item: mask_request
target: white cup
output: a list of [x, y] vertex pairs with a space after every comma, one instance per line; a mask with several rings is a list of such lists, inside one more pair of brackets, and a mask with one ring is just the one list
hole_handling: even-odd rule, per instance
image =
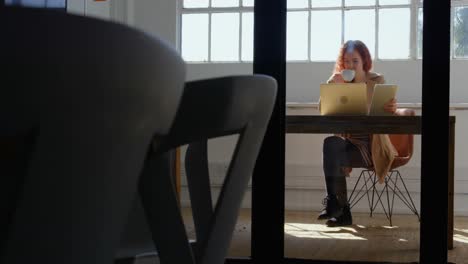
[[355, 71], [353, 70], [347, 69], [343, 69], [345, 70], [342, 70], [341, 74], [343, 78], [344, 81], [347, 82], [351, 82], [355, 77]]

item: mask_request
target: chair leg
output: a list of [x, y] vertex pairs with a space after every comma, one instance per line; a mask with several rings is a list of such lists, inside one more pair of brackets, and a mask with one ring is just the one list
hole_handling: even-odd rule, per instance
[[[366, 170], [365, 173], [367, 173], [367, 178], [364, 183], [366, 189], [366, 193], [368, 204], [370, 211], [370, 217], [372, 217], [372, 206], [373, 195], [372, 193], [372, 198], [370, 197], [369, 196], [369, 192], [375, 187], [375, 183], [372, 179], [372, 175], [374, 172], [370, 170]], [[368, 186], [368, 182], [369, 184], [371, 186]]]
[[371, 216], [372, 218], [375, 207], [373, 206], [374, 204], [375, 194], [377, 193], [376, 189], [375, 185], [376, 187], [377, 180], [376, 175], [374, 171], [372, 171], [372, 176], [369, 172], [369, 176], [372, 180], [372, 197], [370, 205], [370, 218]]
[[[412, 198], [408, 189], [401, 175], [398, 170], [392, 170], [385, 180], [385, 185], [379, 196], [379, 200], [386, 215], [389, 220], [391, 227], [392, 225], [392, 219], [394, 204], [395, 196], [399, 198], [418, 218], [418, 221], [420, 221], [420, 216]], [[388, 209], [388, 213], [380, 199], [384, 191], [386, 191]], [[391, 203], [390, 201], [390, 196], [389, 191], [393, 192], [392, 193]], [[404, 187], [404, 191], [398, 186], [400, 185]], [[377, 203], [374, 205], [377, 206]], [[400, 183], [399, 185], [398, 180]]]
[[[373, 201], [373, 206], [372, 211], [374, 211], [377, 207], [380, 204], [384, 212], [384, 213], [391, 224], [391, 216], [390, 212], [386, 208], [383, 201], [382, 201], [384, 193], [385, 191], [387, 199], [387, 204], [389, 204], [388, 189], [387, 178], [386, 178], [384, 183], [385, 183], [383, 187], [380, 191], [376, 189], [375, 184], [372, 191], [375, 192], [377, 197], [375, 203]], [[375, 183], [377, 183], [377, 176], [374, 172], [373, 177], [374, 184]]]
[[391, 177], [393, 173], [391, 173], [390, 176], [386, 178], [385, 183], [385, 187], [387, 200], [388, 212], [388, 217], [390, 225], [391, 226], [393, 226], [392, 221], [392, 215], [393, 211], [394, 199], [395, 194], [396, 193], [392, 192], [392, 201], [390, 204], [389, 190], [388, 192], [389, 187], [388, 186], [389, 178], [391, 178]]
[[[361, 180], [361, 178], [363, 178], [364, 173], [364, 169], [360, 174], [357, 181], [356, 182], [350, 195], [349, 194], [348, 202], [350, 205], [350, 209], [352, 209], [357, 202], [355, 201], [357, 196], [358, 196], [358, 192], [360, 192], [361, 191], [363, 187], [361, 185], [361, 189], [357, 192], [356, 191], [356, 189]], [[355, 193], [356, 192], [356, 195], [354, 195]]]
[[[395, 170], [390, 171], [385, 179], [383, 188], [381, 190], [377, 190], [376, 186], [378, 182], [376, 174], [371, 170], [363, 170], [360, 175], [351, 193], [348, 200], [351, 209], [353, 207], [366, 195], [369, 203], [370, 213], [370, 217], [372, 217], [375, 210], [379, 204], [380, 204], [389, 222], [390, 226], [393, 226], [392, 218], [395, 200], [395, 196], [399, 198], [418, 218], [420, 222], [420, 216], [408, 189], [399, 171]], [[361, 187], [357, 190], [359, 183], [363, 181]], [[383, 195], [385, 194], [386, 201], [383, 201]], [[365, 189], [365, 193], [360, 194]], [[366, 179], [366, 172], [368, 177]], [[371, 195], [368, 194], [372, 191]], [[402, 186], [402, 189], [398, 186]]]
[[[372, 181], [371, 175], [372, 171], [370, 170], [363, 170], [358, 178], [358, 179], [355, 184], [350, 196], [349, 197], [348, 202], [350, 205], [350, 209], [352, 209], [364, 196], [365, 194], [367, 197], [368, 203], [371, 210], [371, 217], [372, 215], [372, 207], [373, 195], [372, 198], [372, 202], [370, 197], [369, 196], [369, 191], [373, 188], [375, 184], [376, 183]], [[362, 178], [364, 182], [361, 186], [357, 192], [356, 190], [357, 187], [361, 181]], [[371, 181], [372, 185], [368, 186], [369, 181]], [[365, 187], [365, 192], [361, 194], [360, 194], [363, 190]], [[368, 175], [368, 177], [365, 176], [366, 172]]]
[[[393, 184], [392, 190], [394, 194], [395, 195], [416, 215], [418, 219], [419, 222], [420, 220], [420, 216], [412, 198], [408, 189], [399, 171], [394, 171], [396, 175], [395, 179], [390, 178]], [[404, 189], [404, 193], [397, 184], [398, 179], [399, 179]]]
[[174, 184], [170, 174], [170, 158], [169, 153], [152, 153], [148, 155], [145, 165], [140, 177], [139, 187], [139, 191], [149, 229], [150, 229], [154, 243], [157, 249], [161, 263], [196, 263], [190, 243], [186, 233], [185, 226], [179, 207]]

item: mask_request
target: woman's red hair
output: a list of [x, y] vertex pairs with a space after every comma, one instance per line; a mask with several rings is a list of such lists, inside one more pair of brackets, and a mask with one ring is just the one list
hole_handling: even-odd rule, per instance
[[350, 40], [346, 42], [345, 42], [340, 49], [338, 57], [335, 66], [335, 73], [341, 72], [345, 67], [344, 64], [344, 55], [347, 53], [352, 52], [355, 50], [358, 52], [361, 57], [363, 64], [363, 69], [365, 72], [369, 72], [372, 68], [372, 59], [369, 50], [365, 44], [362, 41], [358, 40]]

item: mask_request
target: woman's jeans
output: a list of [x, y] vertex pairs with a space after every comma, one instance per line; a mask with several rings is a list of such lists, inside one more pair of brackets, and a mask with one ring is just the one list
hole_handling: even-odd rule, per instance
[[347, 204], [346, 179], [346, 175], [342, 167], [350, 167], [354, 168], [367, 166], [358, 148], [347, 139], [337, 136], [331, 136], [324, 139], [323, 150], [323, 166], [328, 197], [337, 197], [342, 207]]

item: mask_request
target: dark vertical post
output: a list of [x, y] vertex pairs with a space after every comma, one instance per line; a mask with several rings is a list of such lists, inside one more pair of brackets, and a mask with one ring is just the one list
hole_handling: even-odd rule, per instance
[[448, 233], [447, 242], [447, 246], [449, 250], [453, 249], [453, 239], [454, 217], [453, 213], [454, 209], [454, 168], [455, 140], [455, 117], [450, 120], [449, 131], [449, 155], [448, 153], [449, 161], [449, 166], [448, 189], [448, 213], [449, 211], [448, 220], [448, 227], [447, 231]]
[[422, 117], [421, 182], [421, 218], [420, 241], [420, 263], [447, 263], [447, 235], [448, 213], [447, 207], [448, 201], [448, 157], [440, 154], [448, 152], [449, 129], [450, 61], [450, 0], [441, 1], [424, 1], [423, 8], [423, 31], [422, 96]]
[[285, 116], [286, 94], [285, 82], [286, 76], [286, 0], [255, 0], [254, 15], [254, 73], [270, 75], [275, 78], [278, 84], [278, 91], [275, 106], [254, 171], [252, 183], [253, 188], [252, 195], [252, 234], [251, 255], [254, 263], [282, 263], [284, 256], [284, 210], [285, 164]]

